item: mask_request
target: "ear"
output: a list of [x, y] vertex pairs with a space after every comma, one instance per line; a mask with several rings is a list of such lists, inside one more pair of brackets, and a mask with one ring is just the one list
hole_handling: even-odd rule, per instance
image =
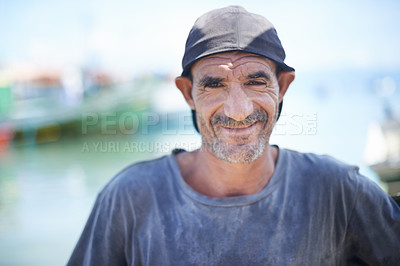
[[194, 99], [193, 101], [192, 92], [192, 83], [188, 77], [178, 76], [175, 80], [176, 87], [180, 90], [189, 106], [190, 106], [192, 110], [195, 110]]
[[279, 102], [281, 102], [289, 86], [295, 78], [295, 72], [293, 71], [284, 71], [280, 72], [278, 80], [279, 88]]

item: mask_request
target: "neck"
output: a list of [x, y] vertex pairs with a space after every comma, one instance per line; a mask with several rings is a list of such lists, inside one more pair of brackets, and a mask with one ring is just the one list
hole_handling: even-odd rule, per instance
[[211, 197], [219, 198], [254, 194], [260, 192], [268, 183], [273, 174], [278, 153], [278, 149], [275, 147], [267, 146], [263, 154], [257, 159], [250, 163], [230, 163], [219, 159], [207, 151], [198, 150], [193, 152], [178, 154], [177, 159], [182, 175], [187, 184], [201, 194]]

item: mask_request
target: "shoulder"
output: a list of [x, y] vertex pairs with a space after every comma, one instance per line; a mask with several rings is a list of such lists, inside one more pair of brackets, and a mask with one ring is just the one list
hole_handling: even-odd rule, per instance
[[347, 164], [327, 155], [319, 155], [312, 153], [305, 153], [289, 150], [284, 150], [285, 155], [284, 157], [287, 161], [291, 176], [297, 177], [289, 179], [298, 186], [303, 186], [304, 189], [309, 189], [313, 191], [318, 191], [326, 196], [339, 197], [343, 200], [349, 200], [355, 204], [355, 202], [367, 206], [367, 201], [371, 204], [383, 204], [383, 202], [390, 203], [392, 206], [394, 202], [390, 197], [378, 184], [369, 178], [359, 173], [359, 167]]
[[153, 190], [164, 185], [168, 180], [168, 176], [170, 172], [169, 156], [165, 156], [156, 159], [135, 163], [122, 170], [107, 183], [100, 193], [100, 196], [123, 198], [135, 196], [135, 198], [140, 198], [141, 194], [145, 195], [149, 193], [149, 190]]
[[304, 153], [296, 151], [286, 149], [282, 151], [285, 153], [285, 158], [287, 162], [290, 166], [294, 168], [298, 171], [305, 172], [313, 175], [324, 176], [334, 176], [353, 175], [358, 173], [359, 168], [356, 166], [347, 164], [328, 155], [320, 155], [313, 153]]
[[304, 194], [309, 198], [315, 197], [315, 202], [324, 202], [324, 206], [330, 206], [331, 203], [338, 207], [348, 209], [348, 212], [354, 209], [358, 212], [369, 212], [382, 210], [383, 206], [387, 206], [389, 210], [395, 209], [399, 209], [389, 195], [384, 191], [373, 181], [369, 178], [360, 174], [358, 167], [344, 163], [330, 156], [310, 153], [304, 153], [288, 150], [283, 150], [286, 169], [287, 167], [287, 179], [289, 183], [289, 187]]
[[320, 155], [312, 153], [305, 153], [289, 150], [283, 150], [287, 166], [289, 168], [290, 176], [296, 176], [298, 182], [301, 182], [311, 184], [314, 189], [318, 188], [328, 194], [335, 193], [339, 193], [350, 194], [355, 196], [363, 190], [366, 190], [366, 193], [378, 190], [383, 192], [381, 188], [373, 181], [369, 178], [364, 176], [359, 173], [359, 167], [353, 165], [347, 164], [328, 155]]

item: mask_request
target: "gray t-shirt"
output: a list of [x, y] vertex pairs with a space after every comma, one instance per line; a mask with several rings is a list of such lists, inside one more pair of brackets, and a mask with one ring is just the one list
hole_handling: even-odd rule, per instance
[[280, 149], [275, 171], [268, 185], [259, 193], [253, 195], [223, 198], [209, 198], [198, 193], [186, 184], [182, 177], [174, 154], [150, 161], [135, 164], [125, 169], [110, 181], [99, 195], [82, 235], [67, 265], [250, 265], [308, 265], [400, 265], [400, 209], [391, 198], [374, 183], [359, 174], [356, 167], [348, 166], [329, 157]]

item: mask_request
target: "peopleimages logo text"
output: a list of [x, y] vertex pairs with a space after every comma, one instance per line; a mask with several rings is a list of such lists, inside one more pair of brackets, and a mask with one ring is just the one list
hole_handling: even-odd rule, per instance
[[[191, 114], [187, 113], [160, 114], [152, 112], [143, 112], [139, 113], [131, 112], [125, 112], [121, 114], [114, 112], [92, 113], [82, 113], [82, 126], [81, 131], [84, 136], [95, 129], [104, 135], [113, 135], [118, 134], [131, 135], [135, 134], [148, 135], [155, 131], [159, 134], [166, 135], [198, 135], [193, 126]], [[292, 113], [288, 114], [283, 112], [275, 126], [273, 132], [274, 135], [317, 135], [317, 113]]]

